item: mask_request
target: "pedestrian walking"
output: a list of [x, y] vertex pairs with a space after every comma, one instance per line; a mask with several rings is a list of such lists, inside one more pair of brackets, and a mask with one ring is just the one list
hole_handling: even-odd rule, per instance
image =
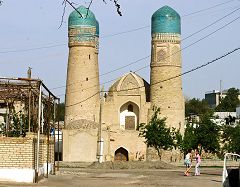
[[191, 167], [192, 159], [191, 149], [189, 149], [188, 152], [185, 157], [184, 162], [185, 167], [186, 165], [186, 170], [184, 174], [185, 176], [189, 176], [190, 171]]
[[196, 149], [195, 154], [196, 163], [195, 168], [195, 176], [199, 176], [200, 175], [200, 171], [201, 157], [199, 153], [198, 149]]

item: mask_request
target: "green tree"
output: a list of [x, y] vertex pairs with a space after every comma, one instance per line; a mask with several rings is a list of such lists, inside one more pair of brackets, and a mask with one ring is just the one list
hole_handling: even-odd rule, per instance
[[240, 101], [238, 97], [239, 95], [239, 89], [234, 88], [230, 88], [230, 90], [229, 88], [226, 95], [227, 96], [222, 99], [220, 104], [216, 107], [216, 111], [225, 112], [234, 112], [236, 111], [236, 107], [240, 104]]
[[197, 149], [199, 145], [201, 145], [203, 149], [207, 152], [215, 153], [219, 151], [220, 147], [219, 142], [220, 133], [220, 129], [216, 123], [215, 123], [211, 120], [212, 116], [209, 114], [205, 114], [200, 117], [199, 121], [188, 121], [186, 127], [181, 145], [180, 146], [181, 152], [182, 150], [185, 154], [189, 149]]
[[195, 129], [192, 123], [188, 122], [187, 121], [186, 128], [184, 134], [183, 139], [179, 147], [180, 147], [180, 150], [186, 154], [189, 149], [193, 149], [196, 148], [197, 142], [196, 144], [197, 140], [195, 134]]
[[59, 103], [61, 104], [57, 105], [56, 120], [59, 121], [57, 120], [61, 121], [64, 121], [65, 111], [65, 103]]
[[[10, 119], [11, 123], [9, 124], [10, 126], [8, 134], [9, 137], [15, 137], [24, 136], [22, 137], [26, 136], [26, 132], [28, 131], [28, 120], [27, 115], [23, 114], [20, 112], [21, 113], [16, 113], [14, 112], [11, 117]], [[6, 129], [4, 129], [4, 135], [6, 135]]]
[[225, 152], [230, 152], [240, 154], [240, 124], [238, 124], [234, 127], [235, 126], [225, 125], [224, 125], [222, 129], [222, 142], [224, 146], [223, 145], [222, 151]]
[[220, 147], [219, 143], [220, 133], [220, 127], [215, 123], [211, 120], [212, 116], [208, 114], [206, 114], [202, 116], [201, 115], [200, 120], [195, 130], [195, 134], [196, 138], [194, 148], [197, 148], [198, 145], [201, 144], [203, 148], [206, 152], [216, 153], [219, 151]]
[[212, 113], [213, 111], [208, 104], [204, 99], [202, 100], [194, 98], [193, 99], [187, 100], [185, 103], [185, 113], [186, 117], [189, 117], [191, 115], [201, 115], [207, 113]]
[[144, 137], [145, 139], [145, 143], [146, 143], [148, 147], [154, 147], [156, 150], [161, 161], [161, 150], [168, 150], [173, 148], [175, 144], [174, 143], [175, 132], [171, 132], [170, 128], [167, 128], [166, 125], [166, 118], [160, 118], [159, 116], [160, 112], [160, 108], [158, 108], [154, 107], [153, 110], [154, 112], [149, 123], [147, 124], [141, 124], [139, 130], [139, 136]]

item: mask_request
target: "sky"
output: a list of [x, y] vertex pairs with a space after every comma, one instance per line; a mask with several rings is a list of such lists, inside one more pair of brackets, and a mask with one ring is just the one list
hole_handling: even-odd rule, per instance
[[[152, 14], [158, 9], [165, 5], [170, 6], [178, 12], [182, 18], [182, 33], [181, 38], [183, 39], [205, 27], [228, 14], [236, 10], [234, 13], [195, 35], [182, 41], [182, 62], [183, 66], [182, 71], [184, 72], [213, 60], [236, 48], [240, 47], [240, 18], [230, 24], [230, 22], [239, 17], [240, 0], [203, 0], [199, 1], [181, 0], [174, 1], [168, 0], [117, 0], [121, 7], [122, 16], [118, 15], [116, 9], [111, 1], [106, 0], [107, 5], [100, 0], [93, 0], [91, 8], [100, 24], [100, 36], [99, 61], [100, 75], [133, 62], [139, 61], [130, 66], [100, 77], [101, 83], [114, 79], [130, 71], [134, 71], [142, 67], [148, 66], [137, 73], [142, 77], [149, 82], [150, 72], [150, 57], [143, 60], [138, 60], [151, 55], [151, 32], [150, 27]], [[63, 9], [62, 0], [43, 0], [39, 1], [27, 0], [18, 1], [14, 0], [3, 0], [0, 10], [0, 77], [27, 77], [27, 71], [28, 67], [32, 67], [32, 77], [41, 79], [54, 94], [58, 96], [64, 101], [68, 55], [68, 45], [67, 20], [69, 15], [73, 10], [71, 6], [67, 5], [62, 25], [59, 29], [63, 13]], [[205, 91], [220, 90], [220, 80], [222, 80], [222, 87], [225, 89], [232, 87], [240, 88], [239, 69], [240, 71], [240, 50], [216, 62], [189, 74], [183, 76], [183, 88], [184, 96], [190, 98], [204, 98]], [[75, 7], [82, 5], [88, 6], [89, 0], [73, 0]], [[106, 90], [113, 82], [105, 85]], [[227, 24], [225, 28], [219, 29]], [[210, 34], [218, 30], [215, 34]], [[53, 89], [60, 86], [62, 88]]]

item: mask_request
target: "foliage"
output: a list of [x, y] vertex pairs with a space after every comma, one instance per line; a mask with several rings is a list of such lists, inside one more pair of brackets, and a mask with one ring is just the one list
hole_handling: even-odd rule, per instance
[[236, 111], [236, 107], [240, 104], [240, 101], [238, 97], [239, 95], [239, 89], [231, 88], [229, 89], [228, 90], [226, 95], [227, 96], [222, 99], [220, 104], [216, 107], [216, 111], [223, 112], [234, 112]]
[[12, 137], [26, 136], [26, 132], [28, 131], [28, 120], [27, 116], [21, 113], [14, 113], [10, 116], [9, 117], [9, 129], [7, 133], [6, 130], [6, 125], [7, 124], [3, 125], [3, 132], [2, 130], [3, 135], [7, 136]]
[[220, 147], [219, 143], [220, 133], [219, 135], [220, 130], [219, 126], [211, 120], [211, 116], [207, 114], [204, 114], [200, 119], [199, 125], [196, 127], [195, 131], [196, 141], [197, 145], [200, 144], [202, 145], [203, 149], [207, 152], [215, 153], [219, 151]]
[[167, 128], [166, 125], [166, 118], [159, 118], [160, 110], [160, 108], [158, 108], [154, 107], [153, 110], [154, 112], [149, 123], [147, 124], [141, 124], [139, 128], [139, 136], [144, 137], [145, 139], [145, 143], [146, 143], [148, 147], [154, 147], [156, 150], [161, 161], [161, 149], [167, 150], [171, 149], [175, 146], [174, 139], [178, 136], [178, 132], [173, 131], [171, 132], [170, 128]]
[[230, 152], [240, 154], [240, 124], [235, 125], [237, 126], [224, 125], [222, 129], [222, 143], [224, 144], [223, 149], [224, 152]]
[[184, 136], [182, 142], [179, 147], [182, 152], [187, 153], [187, 152], [189, 149], [193, 149], [196, 148], [196, 144], [195, 129], [192, 124], [188, 122], [186, 125], [186, 130], [185, 128]]
[[193, 122], [188, 121], [185, 131], [183, 140], [181, 146], [180, 144], [180, 149], [184, 152], [186, 153], [188, 149], [194, 149], [198, 148], [199, 145], [201, 145], [203, 149], [207, 152], [215, 153], [219, 151], [220, 147], [219, 142], [220, 134], [219, 136], [220, 129], [217, 125], [217, 124], [212, 121], [211, 120], [212, 115], [206, 114], [202, 116], [201, 115], [199, 122]]
[[185, 113], [186, 117], [189, 117], [191, 115], [199, 115], [209, 113], [209, 114], [213, 112], [209, 105], [208, 104], [204, 99], [202, 100], [194, 98], [193, 99], [187, 100], [185, 103]]
[[57, 105], [56, 120], [59, 121], [64, 121], [65, 109], [65, 103], [59, 103], [61, 104]]

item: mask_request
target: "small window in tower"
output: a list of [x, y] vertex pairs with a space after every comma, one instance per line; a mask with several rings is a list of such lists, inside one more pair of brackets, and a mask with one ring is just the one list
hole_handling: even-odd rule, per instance
[[86, 81], [88, 81], [88, 78], [86, 78]]
[[129, 104], [128, 107], [128, 112], [133, 112], [133, 105]]
[[90, 53], [89, 55], [89, 61], [91, 58]]

